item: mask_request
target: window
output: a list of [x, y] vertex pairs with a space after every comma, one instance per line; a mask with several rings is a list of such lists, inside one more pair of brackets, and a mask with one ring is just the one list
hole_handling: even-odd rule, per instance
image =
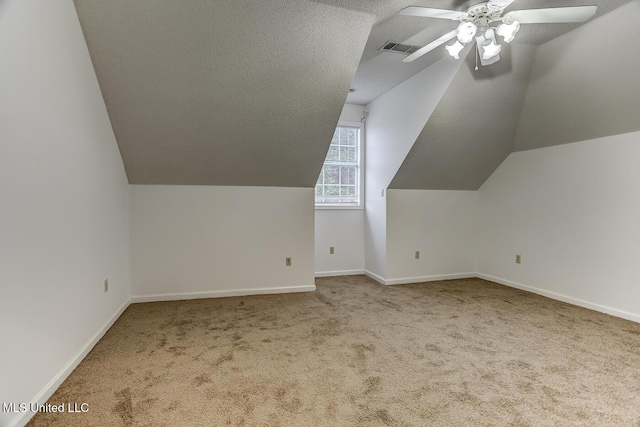
[[362, 157], [361, 148], [361, 124], [339, 124], [335, 131], [322, 169], [315, 188], [315, 201], [316, 207], [361, 207], [361, 188], [362, 178], [361, 161]]

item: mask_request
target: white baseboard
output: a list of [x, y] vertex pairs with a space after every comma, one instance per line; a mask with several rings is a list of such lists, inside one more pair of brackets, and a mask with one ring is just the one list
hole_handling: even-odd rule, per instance
[[382, 277], [370, 271], [366, 270], [364, 272], [365, 275], [378, 282], [381, 284], [385, 285], [387, 280]]
[[255, 295], [276, 294], [285, 293], [308, 292], [317, 290], [315, 285], [305, 285], [307, 286], [285, 287], [259, 288], [236, 290], [227, 290], [181, 293], [172, 293], [145, 295], [132, 296], [130, 300], [131, 303], [151, 302], [194, 299], [227, 297], [238, 296]]
[[[253, 295], [316, 291], [315, 285], [308, 286], [268, 288], [257, 288], [241, 290], [212, 291], [202, 292], [161, 294], [133, 296], [119, 308], [100, 330], [96, 332], [84, 346], [49, 382], [36, 396], [31, 403], [45, 403], [62, 383], [86, 356], [131, 303], [161, 301]], [[514, 288], [526, 291], [578, 306], [612, 315], [613, 316], [640, 323], [640, 315], [635, 314], [550, 291], [526, 285], [497, 277], [479, 273], [465, 273], [403, 278], [387, 280], [380, 276], [367, 270], [349, 270], [340, 272], [327, 272], [315, 273], [318, 278], [321, 274], [331, 275], [364, 274], [382, 284], [393, 285], [476, 277]], [[9, 423], [8, 427], [24, 426], [36, 414], [29, 411], [20, 414]]]
[[360, 275], [365, 274], [365, 270], [342, 270], [340, 271], [331, 271], [317, 272], [315, 273], [315, 277], [332, 277], [337, 276], [356, 275]]
[[[131, 303], [128, 301], [123, 304], [101, 329], [96, 332], [75, 356], [60, 370], [38, 394], [34, 397], [30, 403], [35, 404], [41, 404], [45, 403], [93, 348]], [[8, 424], [8, 427], [25, 426], [29, 421], [37, 412], [26, 411], [28, 412], [21, 413]]]
[[631, 313], [621, 310], [587, 301], [581, 299], [558, 293], [526, 285], [497, 277], [480, 273], [476, 273], [476, 277], [514, 288], [526, 291], [547, 297], [556, 300], [600, 312], [608, 314], [613, 316], [640, 323], [640, 315]]
[[460, 279], [467, 278], [475, 278], [477, 273], [457, 273], [455, 274], [434, 275], [428, 276], [414, 277], [410, 277], [386, 280], [386, 285], [393, 285], [406, 284], [428, 282], [446, 280]]

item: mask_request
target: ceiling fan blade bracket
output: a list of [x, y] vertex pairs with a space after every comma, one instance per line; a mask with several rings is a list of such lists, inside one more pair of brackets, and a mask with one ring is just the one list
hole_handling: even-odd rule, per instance
[[506, 15], [495, 21], [500, 22], [501, 22], [508, 25], [511, 25], [515, 20], [512, 15], [506, 14]]

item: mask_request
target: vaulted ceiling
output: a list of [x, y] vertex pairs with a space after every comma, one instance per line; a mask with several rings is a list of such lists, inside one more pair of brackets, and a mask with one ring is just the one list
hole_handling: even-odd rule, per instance
[[316, 181], [374, 19], [373, 15], [308, 1], [288, 0], [180, 0], [76, 0], [75, 4], [130, 183], [135, 184], [171, 184], [312, 187]]
[[[372, 30], [366, 45], [352, 86], [358, 89], [355, 93], [349, 94], [346, 102], [358, 104], [366, 104], [426, 67], [434, 63], [447, 52], [442, 48], [428, 54], [411, 64], [402, 63], [400, 54], [378, 51], [388, 41], [423, 46], [455, 28], [457, 24], [453, 21], [398, 15], [401, 9], [410, 5], [447, 9], [464, 10], [469, 6], [487, 0], [314, 0], [318, 2], [376, 14], [377, 21]], [[507, 10], [589, 5], [598, 5], [598, 11], [594, 19], [603, 15], [632, 0], [516, 0]], [[580, 24], [565, 24], [523, 25], [517, 36], [517, 43], [539, 45], [577, 28]]]
[[[344, 102], [366, 104], [445, 56], [443, 47], [410, 64], [403, 63], [401, 55], [377, 50], [388, 40], [423, 46], [456, 26], [450, 21], [396, 15], [401, 8], [412, 5], [460, 10], [479, 1], [441, 0], [186, 0], [178, 2], [167, 0], [74, 0], [79, 17], [129, 179], [132, 184], [238, 185], [309, 187], [314, 186]], [[544, 99], [533, 99], [529, 107], [524, 100], [532, 76], [539, 80], [544, 71], [531, 71], [538, 46], [576, 28], [577, 24], [524, 25], [515, 42], [506, 47], [501, 62], [475, 73], [470, 56], [456, 76], [393, 180], [393, 188], [435, 188], [476, 189], [512, 150], [517, 137], [517, 147], [534, 148], [516, 129], [521, 110], [533, 115], [545, 109]], [[597, 4], [599, 17], [624, 4], [640, 0], [518, 0], [510, 7], [518, 9]], [[533, 128], [541, 124], [534, 120], [523, 125]], [[626, 115], [623, 124], [632, 128]], [[349, 87], [356, 87], [356, 92], [348, 94]]]
[[512, 46], [508, 57], [504, 54], [502, 60], [488, 67], [481, 67], [475, 72], [475, 51], [471, 51], [419, 136], [391, 183], [390, 188], [409, 189], [417, 188], [475, 190], [482, 184], [512, 151], [512, 146], [535, 52], [535, 46], [521, 44]]
[[[539, 46], [514, 42], [506, 46], [498, 63], [474, 71], [474, 56], [467, 57], [467, 66], [461, 68], [391, 182], [390, 188], [418, 189], [477, 190], [511, 152], [586, 140], [611, 135], [640, 130], [640, 87], [637, 83], [636, 70], [640, 68], [640, 49], [636, 40], [640, 40], [640, 28], [635, 24], [640, 18], [640, 1], [636, 0], [617, 10], [604, 14], [575, 30], [548, 41]], [[608, 2], [605, 11], [612, 11], [613, 2]]]

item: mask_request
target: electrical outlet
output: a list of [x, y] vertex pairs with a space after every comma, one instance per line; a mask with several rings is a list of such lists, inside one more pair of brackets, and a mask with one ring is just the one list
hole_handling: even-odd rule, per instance
[[420, 259], [420, 251], [415, 251], [415, 258], [416, 260]]
[[291, 266], [292, 264], [291, 257], [286, 257], [285, 260], [285, 265], [287, 266]]
[[329, 254], [335, 254], [335, 250], [333, 246], [330, 246], [329, 249]]
[[515, 259], [515, 263], [520, 264], [521, 264], [521, 256], [520, 254], [516, 254]]
[[104, 293], [107, 293], [109, 289], [109, 286], [108, 279], [104, 279]]

